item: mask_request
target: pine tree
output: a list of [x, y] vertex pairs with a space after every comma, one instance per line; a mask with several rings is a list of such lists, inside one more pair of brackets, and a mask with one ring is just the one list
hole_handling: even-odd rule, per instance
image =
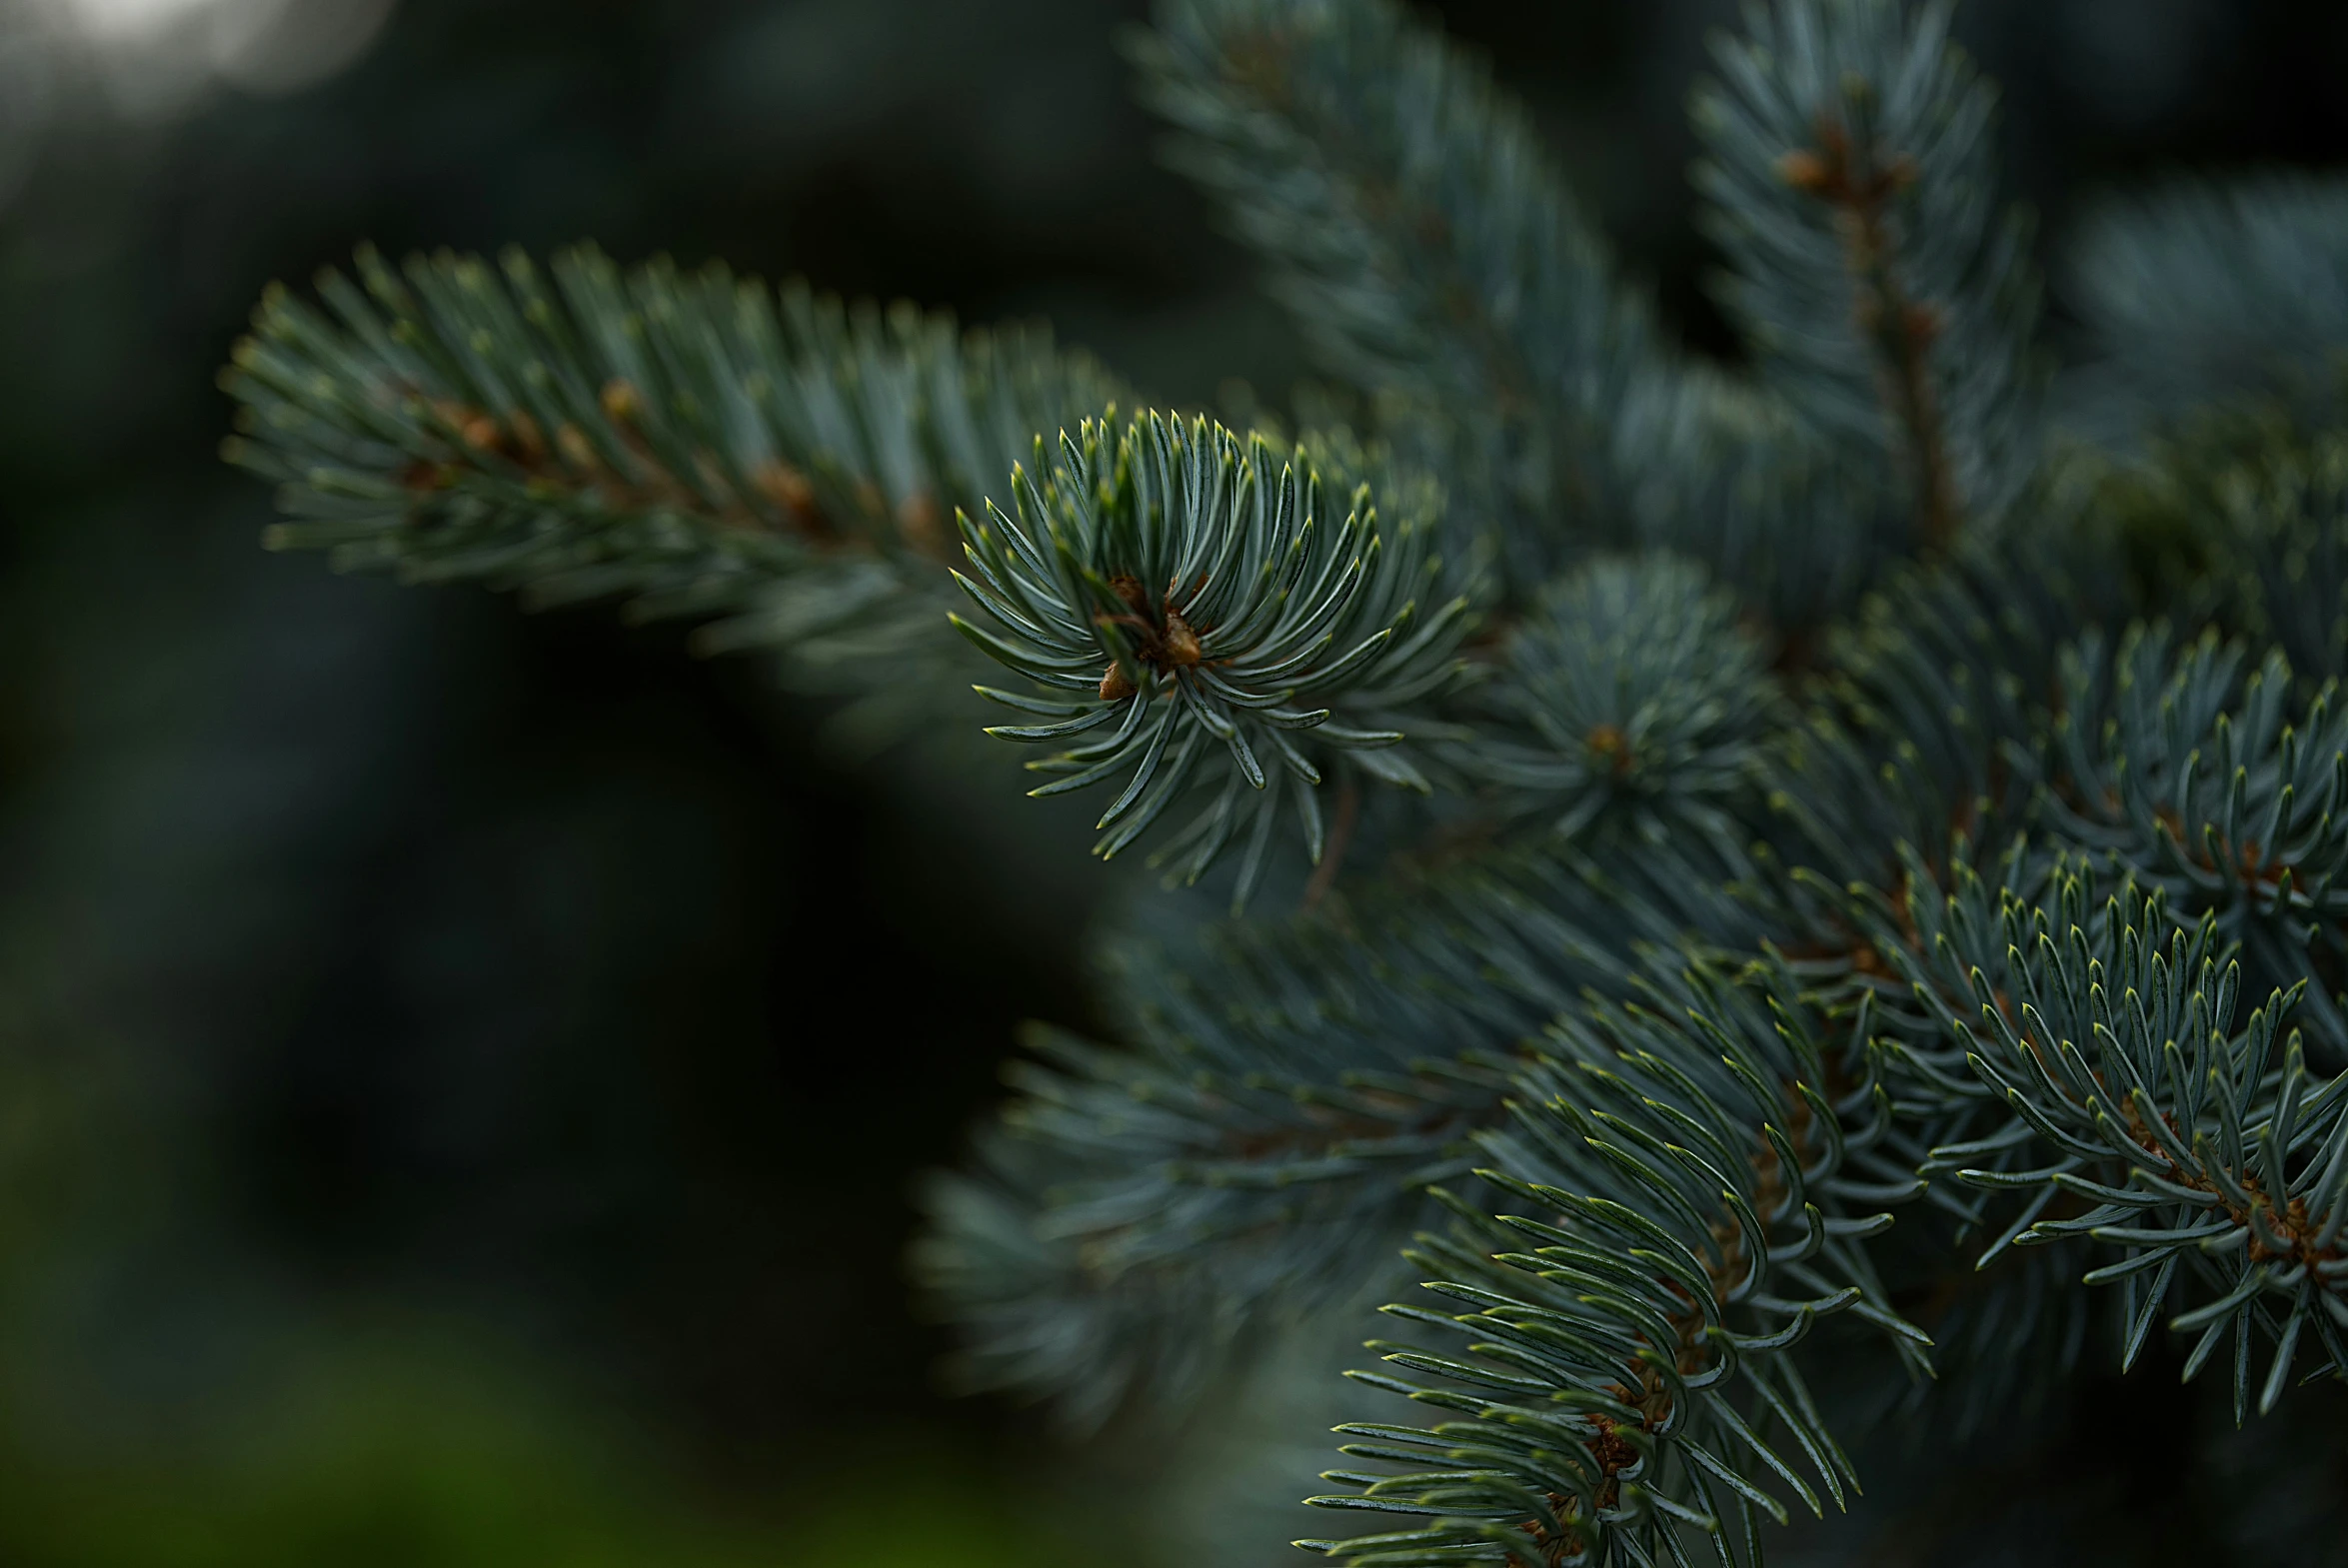
[[1997, 194], [1993, 93], [1950, 39], [1948, 4], [1797, 0], [1750, 6], [1692, 103], [1705, 154], [1694, 180], [1750, 367], [1730, 372], [1678, 348], [1483, 66], [1387, 0], [1166, 0], [1133, 51], [1145, 96], [1302, 330], [1328, 383], [1242, 429], [1139, 404], [1114, 376], [1047, 337], [602, 256], [380, 259], [265, 299], [224, 380], [242, 407], [228, 456], [283, 487], [276, 548], [326, 548], [335, 565], [687, 619], [935, 767], [988, 701], [1043, 794], [1093, 793], [1100, 856], [1144, 855], [1170, 885], [1102, 940], [1111, 1041], [1039, 1033], [970, 1169], [936, 1180], [918, 1267], [965, 1333], [969, 1380], [1049, 1397], [1076, 1423], [1183, 1401], [1268, 1325], [1395, 1290], [1322, 1504], [1343, 1528], [1304, 1545], [1354, 1565], [1759, 1563], [1772, 1521], [1844, 1505], [1859, 1480], [1850, 1435], [1903, 1410], [1950, 1431], [1993, 1426], [2079, 1364], [2171, 1345], [2251, 1423], [2348, 1361], [2348, 721], [2333, 688], [2348, 666], [2348, 190], [2304, 178], [2186, 187], [2099, 214], [2058, 274], [2079, 329], [2058, 366], [2042, 322], [2030, 224]]

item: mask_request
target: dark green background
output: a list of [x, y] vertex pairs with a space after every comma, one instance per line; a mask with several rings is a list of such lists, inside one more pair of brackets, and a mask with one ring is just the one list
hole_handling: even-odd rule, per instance
[[[625, 258], [660, 250], [991, 317], [1045, 314], [1161, 398], [1202, 403], [1234, 375], [1275, 397], [1308, 367], [1197, 198], [1157, 166], [1112, 41], [1142, 7], [1110, 0], [407, 0], [366, 58], [327, 84], [284, 98], [215, 90], [168, 118], [126, 119], [79, 89], [0, 121], [21, 176], [0, 216], [0, 1561], [46, 1568], [125, 1564], [1102, 1564], [1082, 1463], [1021, 1412], [935, 1393], [940, 1336], [913, 1318], [900, 1270], [912, 1173], [953, 1158], [1022, 1016], [1088, 1017], [1074, 946], [1101, 885], [1082, 864], [1024, 877], [1003, 817], [880, 764], [845, 768], [808, 740], [813, 713], [768, 692], [755, 668], [692, 661], [676, 637], [588, 612], [527, 619], [485, 594], [406, 592], [258, 550], [269, 497], [213, 457], [229, 413], [211, 378], [264, 282], [302, 279], [367, 237], [389, 249], [597, 239]], [[2010, 173], [2057, 239], [2085, 195], [2160, 168], [2332, 162], [2348, 152], [2348, 25], [2339, 6], [2243, 0], [1975, 0], [1961, 30], [2007, 87]], [[1728, 353], [1688, 214], [1683, 93], [1724, 3], [1462, 0], [1439, 9], [1532, 103], [1574, 182], [1698, 344]], [[2095, 1451], [2101, 1428], [2017, 1437], [1999, 1484], [1913, 1541], [1899, 1562], [1994, 1563], [2005, 1538], [2057, 1539], [2089, 1514], [2167, 1510], [2172, 1542], [2200, 1503], [2129, 1495]], [[1160, 1563], [1148, 1539], [1117, 1532], [1119, 1568]], [[2044, 1500], [2049, 1464], [2077, 1478], [2062, 1507]]]

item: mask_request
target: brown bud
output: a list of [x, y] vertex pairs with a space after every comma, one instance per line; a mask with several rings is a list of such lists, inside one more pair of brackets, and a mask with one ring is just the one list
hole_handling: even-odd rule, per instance
[[1178, 613], [1170, 611], [1167, 618], [1167, 626], [1163, 641], [1165, 660], [1169, 666], [1178, 668], [1196, 665], [1202, 657], [1200, 641], [1195, 633]]
[[1130, 611], [1136, 614], [1142, 614], [1146, 603], [1146, 593], [1140, 580], [1130, 575], [1119, 575], [1111, 579], [1111, 589]]
[[488, 452], [497, 450], [502, 436], [501, 428], [494, 418], [486, 414], [476, 414], [464, 423], [461, 434], [466, 444], [480, 451]]
[[1104, 674], [1099, 687], [1098, 695], [1105, 702], [1121, 702], [1136, 695], [1137, 687], [1127, 675], [1122, 665], [1113, 663]]
[[916, 491], [905, 497], [898, 506], [898, 518], [901, 535], [915, 550], [934, 558], [946, 555], [946, 545], [938, 503], [928, 491]]
[[815, 509], [815, 496], [813, 487], [806, 475], [796, 467], [779, 459], [770, 458], [761, 462], [753, 471], [752, 482], [760, 494], [785, 510], [795, 523], [804, 524]]
[[1781, 179], [1790, 187], [1815, 195], [1825, 194], [1834, 182], [1834, 173], [1819, 153], [1806, 149], [1795, 149], [1784, 154], [1776, 161], [1776, 169]]
[[1602, 723], [1591, 728], [1585, 737], [1585, 744], [1594, 752], [1608, 761], [1614, 773], [1618, 776], [1627, 772], [1631, 761], [1631, 753], [1627, 738], [1621, 729], [1611, 723]]
[[600, 402], [606, 416], [615, 422], [630, 422], [637, 418], [642, 408], [641, 396], [631, 382], [623, 378], [612, 378], [602, 389]]
[[508, 421], [520, 452], [526, 460], [535, 463], [546, 456], [547, 444], [543, 431], [532, 415], [525, 411], [517, 410], [511, 414]]

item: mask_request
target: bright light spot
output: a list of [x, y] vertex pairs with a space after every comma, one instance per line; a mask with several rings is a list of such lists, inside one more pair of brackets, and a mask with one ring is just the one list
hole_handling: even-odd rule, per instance
[[238, 4], [241, 0], [66, 0], [66, 9], [88, 35], [102, 42], [125, 42], [146, 37], [169, 29], [193, 15]]
[[[242, 14], [233, 21], [225, 13], [212, 38], [212, 63], [220, 76], [237, 86], [257, 92], [291, 92], [325, 80], [354, 63], [374, 40], [393, 11], [395, 0], [243, 0]], [[235, 0], [212, 0], [231, 5]]]
[[69, 25], [100, 52], [124, 108], [153, 110], [183, 101], [206, 80], [219, 80], [250, 91], [269, 93], [294, 91], [325, 80], [356, 61], [380, 32], [396, 0], [51, 0]]

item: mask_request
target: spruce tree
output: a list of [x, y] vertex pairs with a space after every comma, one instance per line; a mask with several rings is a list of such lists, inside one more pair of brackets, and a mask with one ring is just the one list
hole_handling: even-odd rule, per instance
[[899, 756], [998, 787], [952, 745], [986, 719], [1042, 794], [1091, 793], [1101, 857], [1141, 856], [1167, 882], [1101, 938], [1107, 1040], [1039, 1031], [969, 1168], [934, 1182], [918, 1270], [963, 1331], [970, 1380], [1050, 1398], [1075, 1423], [1181, 1403], [1273, 1326], [1405, 1284], [1364, 1360], [1314, 1550], [1363, 1566], [1759, 1563], [1775, 1521], [1848, 1503], [1858, 1438], [1900, 1412], [1942, 1431], [1993, 1428], [2077, 1368], [2171, 1353], [2251, 1424], [2348, 1362], [2348, 721], [2333, 688], [2348, 666], [2348, 189], [2306, 178], [2182, 186], [2099, 213], [2056, 273], [2074, 330], [2052, 342], [2027, 218], [1998, 195], [1993, 94], [1951, 40], [1949, 5], [1799, 0], [1750, 5], [1691, 102], [1705, 154], [1693, 178], [1749, 363], [1732, 371], [1687, 353], [1585, 220], [1529, 124], [1475, 61], [1387, 0], [1166, 0], [1132, 48], [1144, 95], [1309, 342], [1326, 379], [1275, 410], [1165, 411], [1048, 336], [599, 255], [379, 258], [265, 299], [224, 380], [241, 406], [229, 457], [282, 487], [275, 548], [324, 548], [336, 566], [693, 620], [707, 649], [751, 652]]

